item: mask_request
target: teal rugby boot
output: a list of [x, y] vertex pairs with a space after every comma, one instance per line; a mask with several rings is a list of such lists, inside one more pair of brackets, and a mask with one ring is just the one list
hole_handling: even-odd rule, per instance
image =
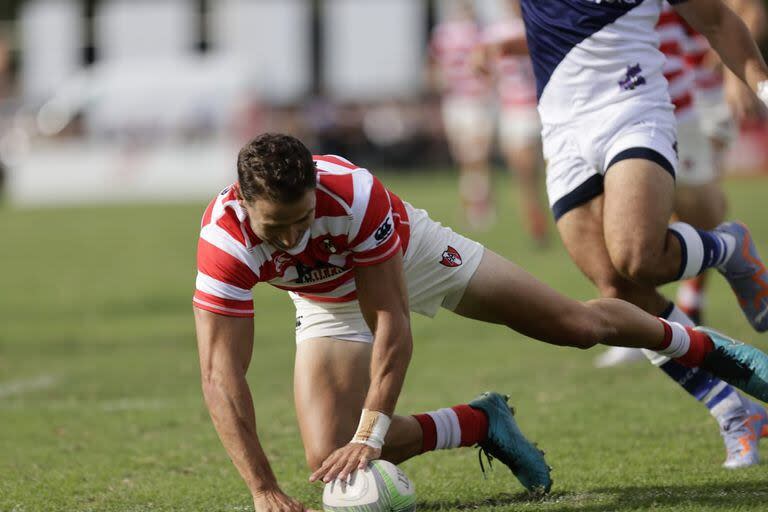
[[507, 466], [527, 490], [536, 495], [546, 494], [551, 489], [552, 481], [550, 474], [551, 468], [547, 464], [544, 458], [544, 452], [527, 440], [517, 425], [512, 412], [507, 403], [507, 398], [496, 392], [486, 392], [469, 402], [469, 406], [483, 411], [488, 418], [488, 433], [486, 438], [478, 444], [489, 459], [496, 458]]
[[705, 358], [700, 367], [754, 397], [764, 401], [768, 401], [768, 355], [754, 347], [735, 340], [715, 330], [704, 327], [695, 327], [695, 330], [706, 333], [714, 344], [714, 349]]

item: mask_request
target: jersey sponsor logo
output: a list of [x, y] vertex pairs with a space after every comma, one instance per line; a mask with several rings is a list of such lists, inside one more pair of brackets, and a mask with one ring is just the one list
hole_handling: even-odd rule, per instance
[[645, 84], [646, 82], [645, 78], [640, 74], [643, 72], [639, 63], [632, 66], [627, 66], [627, 71], [625, 76], [618, 83], [622, 90], [633, 90], [639, 86]]
[[374, 238], [377, 242], [381, 242], [389, 235], [392, 230], [392, 225], [388, 216], [381, 225], [377, 229], [374, 234]]
[[316, 267], [309, 267], [297, 261], [296, 266], [298, 277], [295, 283], [302, 284], [308, 284], [323, 281], [337, 276], [345, 271], [345, 269], [331, 264], [321, 263]]
[[457, 250], [450, 246], [447, 246], [447, 248], [442, 254], [441, 264], [447, 267], [456, 267], [460, 266], [463, 262], [461, 256]]

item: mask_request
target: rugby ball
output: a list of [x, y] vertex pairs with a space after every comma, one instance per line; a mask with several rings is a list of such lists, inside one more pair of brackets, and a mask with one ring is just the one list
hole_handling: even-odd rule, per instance
[[409, 512], [414, 511], [416, 498], [414, 485], [401, 469], [385, 460], [374, 460], [363, 470], [356, 470], [346, 481], [335, 480], [325, 485], [323, 495], [323, 509], [327, 512]]

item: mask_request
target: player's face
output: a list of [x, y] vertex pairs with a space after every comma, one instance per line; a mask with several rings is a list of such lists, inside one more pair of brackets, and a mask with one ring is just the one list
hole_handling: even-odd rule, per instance
[[314, 220], [316, 199], [314, 189], [310, 189], [297, 201], [290, 203], [284, 203], [258, 198], [251, 202], [242, 204], [248, 213], [251, 227], [255, 234], [264, 241], [282, 250], [288, 250], [296, 246], [303, 238]]

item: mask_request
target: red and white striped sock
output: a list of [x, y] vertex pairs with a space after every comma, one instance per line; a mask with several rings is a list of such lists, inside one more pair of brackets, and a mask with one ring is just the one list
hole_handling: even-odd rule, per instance
[[485, 439], [488, 429], [488, 419], [483, 411], [473, 408], [468, 405], [463, 404], [448, 408], [444, 408], [423, 414], [418, 414], [413, 416], [421, 426], [423, 434], [422, 448], [421, 453], [442, 449], [449, 449], [464, 446], [471, 446]]
[[706, 333], [694, 329], [675, 322], [669, 322], [660, 318], [664, 328], [664, 339], [661, 347], [656, 351], [661, 354], [675, 360], [686, 367], [694, 368], [700, 366], [707, 354], [714, 349], [714, 345], [712, 341]]

